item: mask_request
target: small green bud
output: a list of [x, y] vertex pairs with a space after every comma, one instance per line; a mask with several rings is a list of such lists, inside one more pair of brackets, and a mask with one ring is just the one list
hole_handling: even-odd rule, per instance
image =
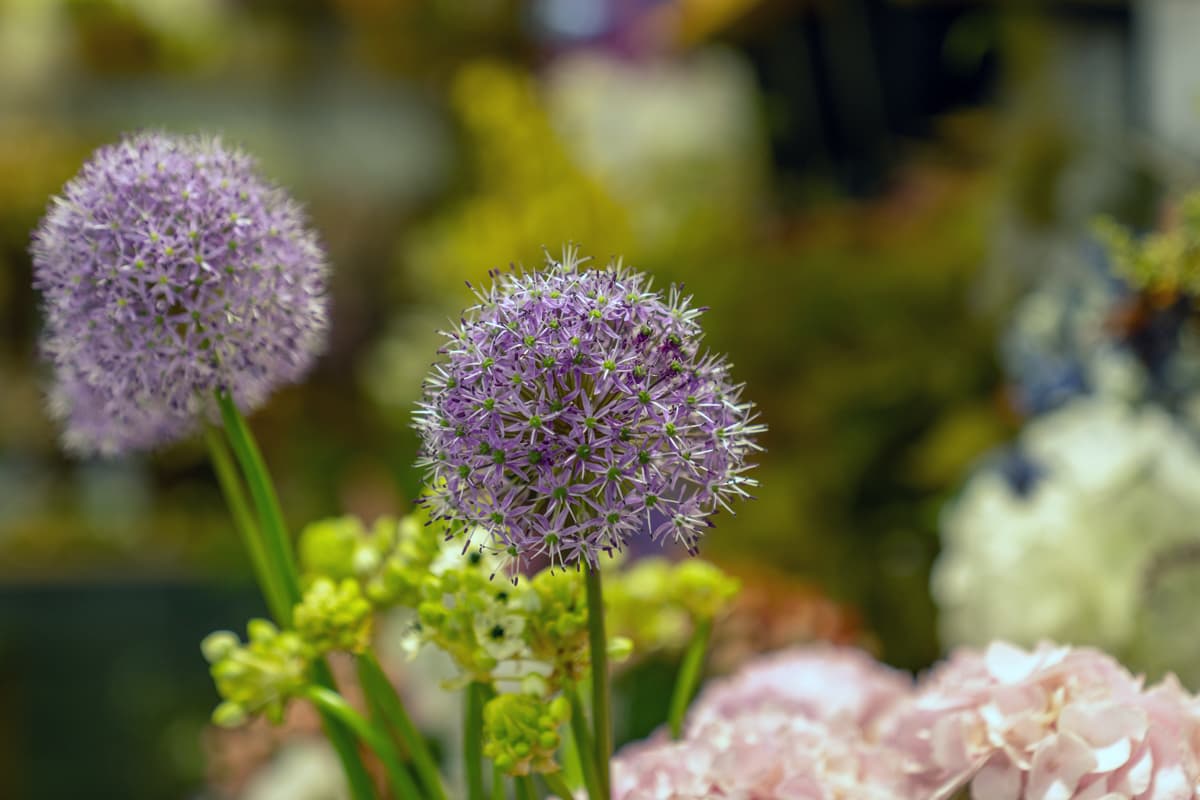
[[244, 708], [236, 703], [227, 701], [219, 704], [212, 713], [211, 718], [213, 723], [219, 727], [228, 728], [239, 727], [248, 721], [249, 716]]
[[633, 642], [630, 638], [622, 636], [614, 636], [609, 639], [607, 649], [608, 657], [615, 662], [622, 662], [628, 659], [632, 655], [633, 649]]
[[239, 644], [236, 634], [229, 631], [216, 631], [203, 639], [201, 643], [201, 650], [206, 659], [211, 665], [227, 657]]

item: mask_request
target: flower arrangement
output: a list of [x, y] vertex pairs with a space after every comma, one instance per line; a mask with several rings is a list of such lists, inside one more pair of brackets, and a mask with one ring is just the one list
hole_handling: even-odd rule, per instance
[[[271, 617], [207, 636], [200, 645], [220, 697], [213, 722], [237, 728], [260, 718], [279, 724], [299, 702], [316, 709], [352, 800], [541, 797], [642, 800], [669, 798], [949, 798], [966, 789], [975, 798], [1185, 798], [1200, 788], [1200, 702], [1170, 677], [1150, 688], [1101, 651], [1040, 644], [1030, 652], [1002, 643], [960, 652], [918, 682], [856, 650], [830, 647], [791, 650], [763, 658], [696, 694], [714, 625], [728, 613], [738, 580], [695, 558], [703, 533], [756, 488], [752, 472], [764, 427], [725, 359], [704, 349], [700, 307], [679, 286], [657, 291], [648, 277], [618, 262], [594, 269], [570, 246], [539, 271], [496, 272], [448, 332], [415, 415], [427, 485], [415, 514], [365, 523], [352, 517], [313, 521], [293, 540], [264, 460], [243, 415], [261, 406], [278, 386], [301, 379], [321, 350], [328, 322], [323, 252], [296, 205], [259, 175], [253, 159], [215, 139], [144, 132], [98, 152], [52, 204], [34, 239], [35, 280], [43, 295], [44, 351], [55, 372], [50, 402], [71, 452], [110, 454], [158, 447], [201, 431]], [[402, 650], [442, 652], [455, 671], [438, 687], [462, 696], [461, 776], [451, 774], [410, 713], [376, 650], [386, 618], [403, 619]], [[659, 733], [614, 755], [611, 678], [617, 664], [665, 648], [683, 651], [665, 722]], [[666, 542], [691, 556], [681, 561], [632, 555]], [[329, 667], [332, 657], [349, 659], [361, 696]]]

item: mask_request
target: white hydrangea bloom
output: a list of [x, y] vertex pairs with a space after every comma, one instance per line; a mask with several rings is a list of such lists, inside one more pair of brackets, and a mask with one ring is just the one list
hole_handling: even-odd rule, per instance
[[945, 511], [942, 521], [943, 552], [935, 567], [932, 584], [940, 609], [941, 632], [945, 645], [980, 645], [997, 638], [1031, 646], [1042, 638], [1102, 646], [1138, 662], [1179, 669], [1187, 664], [1163, 664], [1153, 651], [1174, 645], [1146, 637], [1141, 621], [1154, 565], [1192, 547], [1200, 555], [1200, 450], [1190, 432], [1157, 407], [1135, 409], [1112, 400], [1082, 398], [1029, 424], [1018, 443], [1030, 480], [1024, 488], [993, 464], [970, 478], [959, 497]]

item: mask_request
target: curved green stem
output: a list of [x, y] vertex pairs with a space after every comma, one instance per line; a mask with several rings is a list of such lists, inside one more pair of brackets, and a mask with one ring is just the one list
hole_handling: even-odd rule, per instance
[[567, 696], [571, 707], [570, 727], [575, 751], [578, 757], [582, 778], [590, 800], [608, 800], [601, 792], [597, 776], [594, 747], [588, 728], [587, 719], [577, 684], [565, 687], [564, 692]]
[[483, 708], [489, 688], [484, 684], [472, 681], [464, 691], [464, 739], [463, 748], [464, 768], [469, 800], [484, 800], [483, 773]]
[[217, 399], [222, 419], [234, 454], [241, 467], [258, 513], [266, 552], [274, 567], [275, 577], [279, 581], [284, 596], [289, 602], [285, 617], [279, 621], [290, 626], [292, 605], [301, 600], [298, 575], [289, 537], [275, 489], [259, 449], [245, 421], [228, 392], [218, 390]]
[[399, 757], [392, 742], [387, 735], [354, 710], [339, 694], [323, 687], [313, 686], [306, 690], [305, 695], [320, 711], [337, 719], [345, 725], [378, 756], [388, 774], [389, 784], [398, 797], [404, 800], [421, 800], [422, 796]]
[[[258, 525], [248, 525], [243, 531], [257, 539], [257, 545], [250, 545], [262, 558], [268, 578], [263, 587], [264, 592], [270, 591], [277, 598], [272, 603], [272, 612], [281, 627], [290, 627], [293, 607], [300, 600], [299, 579], [287, 531], [271, 478], [253, 436], [228, 392], [218, 390], [216, 397], [230, 446], [247, 484], [258, 518]], [[353, 800], [373, 800], [375, 793], [373, 783], [362, 762], [354, 737], [344, 723], [322, 711], [325, 732], [342, 763]], [[324, 659], [317, 659], [312, 666], [314, 682], [327, 689], [337, 688], [332, 675]], [[231, 511], [245, 523], [250, 515], [240, 490], [231, 502]], [[229, 464], [221, 465], [219, 453], [213, 461], [218, 474], [228, 470]], [[235, 480], [231, 486], [241, 486]]]
[[399, 734], [411, 757], [414, 768], [429, 798], [433, 800], [447, 800], [438, 768], [425, 740], [407, 713], [402, 700], [373, 653], [369, 651], [358, 657], [357, 662], [360, 683], [369, 700], [377, 706], [386, 722]]
[[541, 777], [549, 790], [561, 800], [572, 800], [573, 796], [572, 792], [565, 782], [560, 772], [542, 773]]
[[251, 561], [256, 578], [272, 617], [278, 621], [284, 619], [290, 606], [277, 583], [271, 570], [263, 541], [248, 505], [243, 486], [228, 447], [218, 431], [210, 427], [203, 432], [214, 471], [226, 502]]
[[[341, 720], [323, 710], [321, 711], [323, 728], [341, 762], [353, 800], [373, 800], [376, 795], [374, 784], [362, 761], [353, 733]], [[332, 674], [324, 659], [317, 659], [311, 666], [314, 682], [322, 688], [332, 691], [337, 687]]]
[[592, 671], [592, 703], [595, 761], [598, 789], [605, 800], [611, 796], [609, 764], [613, 747], [613, 737], [611, 717], [611, 696], [607, 662], [607, 638], [605, 630], [601, 572], [595, 567], [585, 567], [588, 611], [589, 640]]
[[672, 738], [677, 739], [681, 738], [683, 720], [690, 701], [698, 684], [705, 654], [711, 637], [712, 620], [708, 619], [698, 622], [682, 661], [671, 700], [669, 714], [669, 722]]

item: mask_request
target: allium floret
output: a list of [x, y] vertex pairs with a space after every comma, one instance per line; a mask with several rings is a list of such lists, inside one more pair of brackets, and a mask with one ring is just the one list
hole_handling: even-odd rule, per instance
[[52, 202], [32, 241], [35, 286], [42, 292], [45, 328], [42, 346], [56, 373], [51, 393], [51, 412], [65, 423], [64, 442], [69, 449], [87, 454], [149, 449], [183, 437], [214, 413], [214, 391], [226, 388], [242, 410], [254, 410], [277, 386], [301, 379], [322, 347], [328, 325], [325, 257], [301, 210], [283, 191], [259, 177], [252, 157], [211, 137], [141, 133], [100, 149]]
[[434, 516], [448, 520], [469, 537], [482, 529], [490, 545], [521, 562], [543, 557], [553, 564], [596, 563], [599, 555], [620, 550], [632, 537], [645, 534], [657, 541], [674, 540], [693, 552], [712, 515], [747, 495], [756, 482], [747, 475], [760, 426], [751, 403], [741, 401], [742, 386], [732, 382], [727, 361], [702, 349], [701, 312], [679, 286], [664, 293], [652, 290], [649, 278], [618, 263], [586, 271], [574, 250], [568, 249], [541, 272], [493, 272], [492, 288], [475, 292], [479, 302], [466, 311], [441, 352], [444, 357], [427, 380], [416, 423], [422, 437], [422, 460], [433, 490], [427, 501]]

